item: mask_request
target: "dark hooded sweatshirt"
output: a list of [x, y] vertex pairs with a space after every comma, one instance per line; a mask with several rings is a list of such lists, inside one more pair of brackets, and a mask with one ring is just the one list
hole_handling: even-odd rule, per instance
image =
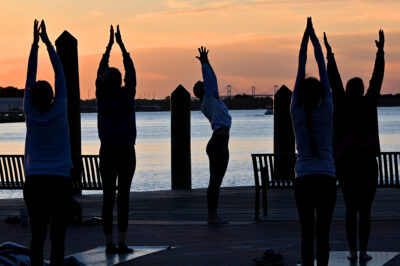
[[334, 152], [336, 157], [347, 157], [355, 155], [376, 156], [380, 154], [380, 149], [378, 125], [377, 104], [383, 80], [385, 63], [383, 49], [378, 49], [374, 69], [367, 93], [363, 96], [355, 100], [346, 95], [340, 75], [335, 60], [333, 52], [327, 53], [327, 70], [332, 91], [332, 95], [334, 104]]

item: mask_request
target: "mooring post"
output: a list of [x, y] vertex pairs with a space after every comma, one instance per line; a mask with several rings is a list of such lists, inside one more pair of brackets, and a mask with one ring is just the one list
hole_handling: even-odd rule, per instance
[[293, 180], [294, 176], [295, 157], [293, 156], [295, 152], [295, 140], [290, 111], [290, 108], [292, 93], [284, 84], [274, 95], [274, 154], [275, 152], [274, 167], [275, 175], [279, 180], [286, 181]]
[[191, 150], [190, 127], [190, 93], [180, 84], [173, 92], [171, 95], [171, 158], [171, 186], [173, 190], [178, 189], [191, 189]]
[[[80, 106], [80, 93], [79, 80], [78, 57], [77, 39], [74, 38], [68, 31], [64, 31], [55, 42], [57, 52], [62, 63], [66, 80], [67, 92], [68, 119], [71, 151], [73, 166], [71, 173], [71, 177], [73, 184], [80, 184], [82, 166], [81, 155], [81, 129]], [[81, 194], [81, 190], [78, 186], [73, 186], [73, 195]]]

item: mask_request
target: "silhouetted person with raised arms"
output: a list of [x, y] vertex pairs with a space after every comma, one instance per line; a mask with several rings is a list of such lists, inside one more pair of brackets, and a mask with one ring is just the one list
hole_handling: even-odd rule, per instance
[[350, 252], [348, 259], [352, 261], [357, 261], [357, 216], [359, 212], [359, 227], [360, 261], [366, 261], [372, 258], [367, 253], [371, 222], [371, 207], [376, 191], [378, 171], [376, 158], [380, 153], [377, 108], [377, 104], [384, 76], [384, 32], [379, 30], [379, 41], [375, 41], [378, 49], [374, 68], [369, 87], [365, 96], [363, 81], [357, 77], [348, 81], [345, 92], [335, 59], [325, 34], [324, 39], [327, 52], [327, 66], [330, 83], [332, 87], [333, 98], [335, 107], [335, 138], [338, 170], [338, 174], [346, 205], [346, 229]]
[[[119, 70], [108, 65], [111, 49], [114, 42], [114, 31], [111, 25], [109, 42], [98, 69], [96, 83], [96, 93], [98, 112], [98, 132], [101, 143], [100, 152], [100, 171], [103, 184], [103, 206], [102, 211], [103, 229], [106, 240], [106, 248], [105, 252], [108, 254], [119, 253], [128, 253], [134, 251], [126, 246], [126, 237], [128, 225], [129, 211], [129, 203], [130, 189], [136, 165], [135, 145], [136, 135], [135, 108], [136, 80], [136, 74], [133, 62], [122, 41], [120, 31], [118, 26], [115, 34], [115, 38], [120, 47], [122, 52], [125, 71], [125, 86], [122, 86], [122, 78]], [[113, 223], [113, 208], [115, 200], [117, 188], [117, 177], [118, 179], [118, 193], [117, 197], [119, 241], [117, 246], [114, 244], [112, 231]]]
[[[299, 56], [298, 72], [292, 98], [291, 110], [298, 154], [295, 169], [296, 176], [295, 181], [295, 198], [298, 211], [301, 229], [301, 244], [302, 266], [314, 265], [314, 236], [316, 236], [317, 244], [317, 265], [328, 265], [329, 255], [329, 234], [332, 215], [336, 199], [336, 188], [335, 167], [332, 152], [333, 105], [328, 77], [325, 66], [323, 54], [310, 17], [307, 21], [307, 26], [302, 41]], [[305, 72], [307, 53], [307, 47], [309, 38], [313, 44], [315, 57], [318, 65], [320, 80], [305, 77]]]
[[229, 137], [229, 132], [231, 125], [231, 117], [226, 106], [219, 97], [217, 78], [208, 60], [208, 51], [205, 46], [198, 49], [200, 56], [195, 57], [201, 61], [203, 78], [204, 82], [198, 80], [193, 89], [195, 96], [201, 100], [201, 111], [207, 118], [210, 121], [213, 132], [212, 136], [207, 146], [206, 151], [209, 158], [210, 178], [207, 194], [208, 208], [208, 224], [224, 224], [228, 222], [218, 216], [217, 212], [220, 187], [228, 165], [229, 159], [229, 151], [228, 147]]
[[[34, 21], [34, 39], [30, 53], [24, 99], [24, 109], [27, 131], [26, 135], [24, 168], [26, 178], [23, 193], [30, 220], [31, 233], [30, 256], [32, 266], [43, 266], [43, 250], [46, 237], [47, 224], [50, 219], [50, 232], [51, 248], [50, 265], [62, 265], [64, 257], [64, 248], [66, 225], [71, 199], [70, 169], [72, 165], [67, 113], [67, 106], [66, 83], [62, 64], [47, 35], [44, 20], [38, 28], [38, 20]], [[36, 81], [39, 41], [39, 36], [47, 48], [55, 75], [55, 97], [53, 97], [53, 88], [47, 81]]]

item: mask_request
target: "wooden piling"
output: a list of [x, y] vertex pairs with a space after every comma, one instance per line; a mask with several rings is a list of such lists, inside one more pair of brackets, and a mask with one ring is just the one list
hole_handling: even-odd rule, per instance
[[274, 159], [275, 161], [275, 175], [279, 181], [285, 181], [292, 180], [294, 176], [295, 158], [292, 156], [295, 152], [295, 140], [290, 109], [292, 93], [284, 84], [274, 95], [274, 152], [276, 155]]
[[191, 149], [190, 126], [190, 93], [180, 84], [171, 95], [171, 187], [173, 190], [178, 189], [191, 189]]
[[[72, 36], [68, 31], [64, 31], [55, 42], [57, 52], [63, 65], [66, 80], [68, 113], [68, 118], [70, 141], [73, 166], [71, 173], [72, 181], [80, 181], [82, 164], [81, 163], [81, 129], [80, 106], [80, 92], [79, 79], [78, 56], [77, 39]], [[81, 194], [81, 189], [73, 186], [73, 194]]]

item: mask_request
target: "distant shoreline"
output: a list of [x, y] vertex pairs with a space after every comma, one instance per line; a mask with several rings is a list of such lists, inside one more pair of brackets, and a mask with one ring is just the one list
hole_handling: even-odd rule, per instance
[[[271, 108], [273, 105], [273, 99], [270, 97], [255, 97], [248, 95], [236, 95], [231, 98], [223, 99], [229, 110], [251, 110]], [[164, 99], [154, 99], [150, 100], [144, 99], [137, 99], [135, 100], [137, 112], [146, 111], [170, 111], [170, 98]], [[400, 94], [393, 95], [390, 94], [386, 95], [381, 95], [378, 101], [378, 107], [395, 107], [400, 106]], [[81, 113], [88, 113], [97, 112], [97, 106], [96, 99], [91, 99], [89, 100], [81, 100]], [[191, 110], [196, 111], [200, 110], [201, 104], [199, 100], [191, 99]]]
[[[273, 101], [271, 97], [256, 97], [245, 95], [239, 95], [229, 98], [223, 99], [229, 110], [244, 110], [265, 109], [273, 106]], [[168, 97], [165, 99], [155, 99], [151, 100], [143, 99], [136, 99], [135, 102], [137, 112], [146, 111], [170, 111], [170, 100]], [[95, 99], [91, 99], [89, 100], [81, 100], [81, 113], [86, 113], [97, 112], [97, 103]], [[201, 106], [201, 102], [196, 99], [191, 99], [190, 106], [191, 111], [195, 111], [200, 110]]]

